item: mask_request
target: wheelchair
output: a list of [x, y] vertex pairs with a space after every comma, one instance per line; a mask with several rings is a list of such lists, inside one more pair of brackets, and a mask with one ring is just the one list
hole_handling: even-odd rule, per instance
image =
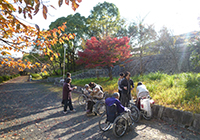
[[[139, 111], [136, 106], [135, 106], [131, 104], [130, 103], [130, 107], [128, 107], [130, 110], [130, 112], [124, 112], [120, 114], [117, 113], [117, 109], [116, 104], [111, 105], [113, 106], [106, 106], [106, 110], [101, 116], [99, 122], [99, 126], [100, 130], [105, 132], [109, 130], [112, 126], [113, 130], [113, 132], [116, 137], [120, 137], [124, 135], [128, 128], [132, 127], [134, 124], [134, 123], [138, 121], [140, 116], [139, 115]], [[107, 112], [110, 112], [110, 115], [107, 114]]]
[[81, 88], [81, 92], [82, 91], [80, 95], [78, 97], [78, 101], [79, 105], [86, 105], [87, 99], [89, 97], [85, 96], [88, 94], [85, 93], [85, 89]]
[[154, 103], [155, 103], [153, 99], [148, 95], [149, 96], [144, 96], [137, 99], [139, 100], [135, 100], [135, 104], [138, 108], [140, 112], [141, 116], [143, 116], [144, 119], [148, 120], [152, 119], [153, 115], [152, 106], [153, 108]]
[[[100, 115], [104, 112], [106, 108], [105, 105], [105, 100], [107, 93], [108, 92], [104, 92], [104, 95], [102, 99], [100, 100], [92, 99], [92, 101], [96, 103], [95, 104], [93, 107], [93, 111], [95, 114], [95, 115], [99, 114]], [[83, 106], [85, 111], [86, 109], [87, 111], [87, 102], [90, 98], [91, 99], [88, 95], [87, 97], [87, 94], [84, 88], [80, 89], [82, 90], [82, 93], [79, 95], [78, 100], [79, 105]]]

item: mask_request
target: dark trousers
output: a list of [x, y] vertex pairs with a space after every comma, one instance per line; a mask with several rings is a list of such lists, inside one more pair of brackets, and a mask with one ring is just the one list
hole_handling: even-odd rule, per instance
[[140, 111], [140, 100], [142, 99], [138, 98], [136, 100], [136, 105]]
[[92, 101], [88, 101], [87, 111], [88, 109], [90, 113], [91, 112], [92, 112], [94, 104], [96, 103]]
[[69, 109], [72, 110], [73, 110], [72, 102], [71, 99], [67, 99], [69, 100], [63, 100], [64, 104], [64, 111], [67, 111], [67, 107], [69, 106]]
[[125, 107], [128, 107], [129, 101], [130, 101], [128, 96], [127, 95], [127, 94], [122, 93], [122, 95], [120, 99], [121, 104]]
[[122, 95], [122, 91], [120, 90], [118, 90], [118, 91], [120, 95], [119, 100], [120, 100]]

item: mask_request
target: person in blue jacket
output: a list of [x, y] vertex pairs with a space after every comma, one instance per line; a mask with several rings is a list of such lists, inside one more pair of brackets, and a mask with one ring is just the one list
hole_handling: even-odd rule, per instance
[[[117, 92], [116, 92], [111, 96], [113, 97], [110, 97], [105, 100], [106, 106], [106, 108], [107, 120], [111, 122], [112, 123], [113, 123], [115, 118], [121, 113], [125, 111], [126, 112], [130, 111], [129, 109], [123, 106], [119, 100], [120, 94]], [[114, 105], [114, 104], [116, 105], [116, 109], [110, 107]]]

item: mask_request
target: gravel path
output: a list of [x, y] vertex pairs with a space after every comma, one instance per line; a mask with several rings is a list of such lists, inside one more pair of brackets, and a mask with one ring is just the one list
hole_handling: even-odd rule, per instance
[[[200, 140], [200, 133], [195, 132], [184, 129], [172, 124], [165, 122], [153, 119], [150, 121], [142, 120], [138, 123], [134, 125], [136, 127], [127, 132], [124, 136], [120, 138], [116, 138], [113, 134], [112, 129], [104, 133], [99, 130], [98, 125], [99, 116], [86, 116], [83, 108], [79, 106], [76, 100], [74, 100], [74, 107], [78, 110], [74, 113], [63, 114], [63, 109], [61, 106], [61, 96], [62, 90], [56, 90], [59, 88], [49, 84], [45, 84], [34, 82], [27, 82], [28, 76], [22, 76], [8, 81], [0, 86], [0, 139], [4, 139], [11, 140], [9, 139], [30, 140], [43, 140], [47, 139], [54, 140], [114, 140], [118, 139], [123, 140], [130, 140], [135, 139], [140, 140], [162, 140], [166, 139], [173, 140]], [[77, 96], [77, 92], [73, 94]], [[58, 89], [62, 89], [61, 87]]]

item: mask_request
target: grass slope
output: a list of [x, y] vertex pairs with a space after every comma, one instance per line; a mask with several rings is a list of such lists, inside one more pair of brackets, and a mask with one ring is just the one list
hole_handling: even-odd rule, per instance
[[[200, 73], [183, 73], [171, 75], [168, 75], [160, 72], [156, 72], [141, 76], [137, 76], [131, 77], [134, 81], [135, 88], [132, 92], [132, 96], [136, 98], [135, 94], [136, 92], [136, 88], [137, 82], [142, 81], [147, 87], [153, 99], [155, 100], [156, 104], [168, 107], [185, 111], [189, 111], [195, 113], [200, 113]], [[118, 87], [117, 82], [118, 78], [117, 77], [112, 80], [109, 80], [109, 78], [104, 78], [96, 79], [98, 78], [78, 79], [73, 79], [72, 83], [73, 85], [82, 86], [92, 81], [99, 84], [103, 87], [105, 91], [107, 91], [111, 94], [118, 91]]]

